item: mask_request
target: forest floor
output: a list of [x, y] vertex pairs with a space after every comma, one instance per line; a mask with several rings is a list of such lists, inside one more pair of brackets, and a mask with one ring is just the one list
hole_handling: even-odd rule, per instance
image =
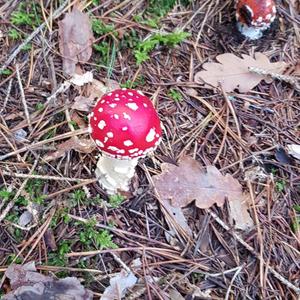
[[[213, 62], [218, 54], [231, 53], [240, 57], [244, 54], [264, 53], [272, 62], [284, 61], [289, 67], [289, 74], [300, 77], [300, 6], [294, 0], [277, 0], [278, 15], [274, 24], [261, 40], [253, 41], [245, 40], [236, 30], [234, 4], [232, 0], [185, 1], [165, 0], [86, 1], [80, 5], [92, 21], [94, 36], [93, 54], [89, 61], [81, 64], [81, 70], [93, 72], [94, 78], [108, 85], [117, 83], [124, 87], [142, 90], [154, 103], [164, 127], [163, 140], [154, 154], [140, 160], [132, 194], [126, 198], [120, 195], [108, 196], [95, 179], [94, 172], [99, 152], [93, 148], [86, 151], [76, 151], [76, 138], [90, 139], [87, 130], [87, 112], [75, 109], [74, 102], [87, 91], [72, 85], [62, 90], [62, 85], [68, 78], [64, 72], [59, 47], [58, 23], [77, 1], [25, 1], [9, 0], [0, 2], [0, 206], [0, 272], [1, 296], [10, 291], [10, 284], [5, 272], [12, 263], [35, 262], [37, 270], [48, 276], [60, 278], [71, 276], [79, 278], [82, 284], [94, 293], [95, 299], [99, 298], [116, 275], [122, 270], [133, 272], [138, 282], [126, 290], [126, 299], [299, 299], [300, 283], [300, 161], [287, 154], [287, 145], [300, 144], [300, 93], [294, 85], [278, 80], [262, 81], [249, 92], [234, 91], [226, 93], [219, 88], [207, 87], [195, 82], [194, 78], [205, 62]], [[162, 162], [174, 164], [186, 156], [190, 156], [204, 166], [214, 165], [221, 173], [233, 176], [251, 197], [249, 212], [254, 224], [251, 228], [241, 230], [235, 227], [229, 212], [228, 200], [221, 208], [215, 205], [208, 209], [197, 208], [193, 203], [182, 209], [191, 233], [188, 237], [177, 228], [177, 220], [167, 215], [156, 194], [151, 177], [160, 174]], [[190, 33], [172, 47], [161, 41], [148, 51], [141, 46], [143, 42], [157, 36], [157, 32], [170, 33], [181, 31]], [[72, 138], [71, 144], [62, 144]]]

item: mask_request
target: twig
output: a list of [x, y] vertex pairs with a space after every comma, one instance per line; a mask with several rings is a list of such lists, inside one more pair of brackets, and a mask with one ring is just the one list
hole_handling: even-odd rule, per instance
[[68, 132], [49, 139], [48, 140], [44, 140], [24, 147], [15, 151], [0, 156], [0, 161], [6, 159], [10, 157], [26, 151], [35, 149], [40, 147], [48, 143], [64, 139], [78, 135], [84, 134], [88, 133], [88, 128], [82, 128], [84, 129], [79, 129], [73, 132]]
[[[39, 33], [43, 30], [46, 25], [46, 23], [44, 22], [29, 35], [13, 52], [0, 68], [0, 72], [7, 68], [10, 64], [20, 52], [26, 44], [27, 44]], [[65, 0], [61, 6], [53, 13], [53, 15], [48, 18], [47, 21], [49, 21], [53, 18], [54, 19], [60, 16], [69, 2], [69, 0]]]
[[72, 190], [77, 189], [84, 186], [97, 182], [98, 180], [96, 177], [95, 179], [91, 179], [87, 180], [75, 185], [58, 191], [51, 194], [49, 194], [44, 198], [47, 199], [55, 198], [59, 195], [63, 193], [66, 193]]
[[0, 111], [0, 115], [2, 114], [5, 109], [10, 96], [10, 93], [11, 91], [13, 78], [12, 77], [9, 81], [8, 88], [7, 88], [5, 100], [3, 106]]
[[15, 173], [4, 171], [3, 171], [0, 173], [4, 176], [14, 177], [19, 178], [38, 179], [45, 180], [66, 181], [75, 182], [90, 182], [91, 179], [72, 178], [66, 177], [53, 176], [35, 175], [29, 174]]
[[232, 279], [226, 293], [225, 299], [223, 300], [228, 300], [230, 296], [231, 288], [235, 280], [238, 275], [242, 270], [244, 266], [243, 264], [242, 266], [238, 267], [238, 268], [233, 277], [232, 278]]
[[254, 67], [249, 67], [249, 71], [256, 74], [260, 75], [269, 76], [274, 79], [275, 79], [289, 83], [294, 86], [294, 88], [298, 91], [300, 91], [300, 80], [293, 76], [289, 76], [271, 72], [260, 68]]
[[[211, 209], [207, 209], [207, 211], [220, 226], [227, 231], [241, 244], [250, 252], [257, 258], [260, 260], [262, 259], [259, 254], [255, 251], [255, 249], [248, 244], [234, 231], [221, 220]], [[300, 288], [296, 286], [289, 281], [271, 267], [269, 265], [268, 269], [277, 279], [289, 288], [294, 291], [298, 294], [300, 295]]]
[[51, 101], [56, 99], [58, 95], [64, 92], [69, 89], [71, 85], [70, 81], [65, 81], [65, 82], [61, 84], [57, 90], [51, 95], [48, 97], [46, 102], [45, 105], [48, 105]]
[[16, 64], [16, 70], [17, 78], [20, 90], [21, 96], [21, 100], [24, 108], [25, 116], [27, 120], [28, 126], [31, 132], [33, 130], [32, 126], [29, 113], [27, 104], [24, 91], [23, 86], [21, 79], [19, 68], [19, 66], [20, 65]]

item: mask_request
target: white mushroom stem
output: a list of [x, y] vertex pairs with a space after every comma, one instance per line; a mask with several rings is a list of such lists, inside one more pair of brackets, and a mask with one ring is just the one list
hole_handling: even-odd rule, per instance
[[271, 26], [258, 27], [250, 26], [250, 27], [245, 24], [239, 22], [237, 23], [238, 29], [243, 35], [251, 40], [256, 40], [262, 37], [263, 36], [263, 32]]
[[124, 191], [128, 191], [131, 179], [135, 173], [135, 168], [138, 162], [138, 158], [134, 158], [129, 160], [123, 160], [110, 157], [106, 155], [102, 155], [98, 161], [95, 173], [101, 186], [106, 190], [108, 194], [116, 194], [119, 190]]

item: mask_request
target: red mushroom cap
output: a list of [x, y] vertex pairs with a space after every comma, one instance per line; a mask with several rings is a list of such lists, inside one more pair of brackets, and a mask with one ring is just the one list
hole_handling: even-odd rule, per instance
[[236, 6], [236, 17], [237, 21], [248, 26], [259, 27], [269, 27], [274, 20], [276, 16], [276, 6], [274, 0], [238, 0]]
[[113, 91], [104, 95], [98, 101], [89, 117], [91, 136], [101, 151], [115, 158], [124, 159], [129, 159], [144, 156], [149, 152], [155, 149], [161, 141], [162, 132], [159, 117], [150, 99], [144, 95], [139, 91], [124, 88]]

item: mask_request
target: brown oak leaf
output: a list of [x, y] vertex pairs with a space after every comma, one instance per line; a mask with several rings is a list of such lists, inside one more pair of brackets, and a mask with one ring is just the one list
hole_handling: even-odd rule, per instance
[[217, 168], [213, 166], [203, 167], [195, 160], [189, 157], [185, 157], [179, 162], [179, 166], [167, 163], [162, 163], [162, 174], [153, 176], [154, 185], [159, 195], [163, 199], [169, 199], [174, 207], [184, 207], [191, 203], [194, 199], [197, 207], [204, 209], [210, 207], [215, 203], [219, 206], [223, 205], [226, 197], [229, 201], [235, 199], [243, 199], [243, 195], [242, 188], [238, 181], [228, 174], [227, 173], [224, 177]]
[[73, 137], [56, 146], [57, 150], [44, 157], [44, 160], [48, 161], [48, 162], [59, 158], [64, 156], [66, 152], [71, 151], [69, 150], [74, 150], [78, 152], [85, 153], [91, 153], [96, 147], [95, 143], [90, 139], [84, 138]]
[[63, 20], [59, 22], [59, 46], [63, 61], [63, 69], [66, 74], [71, 75], [75, 73], [76, 64], [79, 62], [87, 62], [90, 58], [92, 54], [92, 44], [94, 39], [91, 27], [91, 23], [88, 15], [83, 13], [75, 7], [72, 12], [66, 14]]
[[247, 92], [259, 84], [263, 80], [269, 83], [273, 81], [268, 76], [260, 75], [249, 71], [250, 67], [258, 68], [268, 72], [279, 74], [283, 73], [287, 66], [287, 64], [281, 61], [272, 63], [265, 54], [258, 52], [254, 54], [254, 58], [248, 55], [243, 54], [241, 58], [230, 53], [221, 54], [216, 57], [217, 63], [212, 62], [204, 63], [203, 66], [204, 71], [196, 72], [195, 78], [195, 82], [203, 84], [204, 83], [214, 87], [218, 87], [221, 84], [225, 92], [231, 92], [237, 89], [241, 92]]

